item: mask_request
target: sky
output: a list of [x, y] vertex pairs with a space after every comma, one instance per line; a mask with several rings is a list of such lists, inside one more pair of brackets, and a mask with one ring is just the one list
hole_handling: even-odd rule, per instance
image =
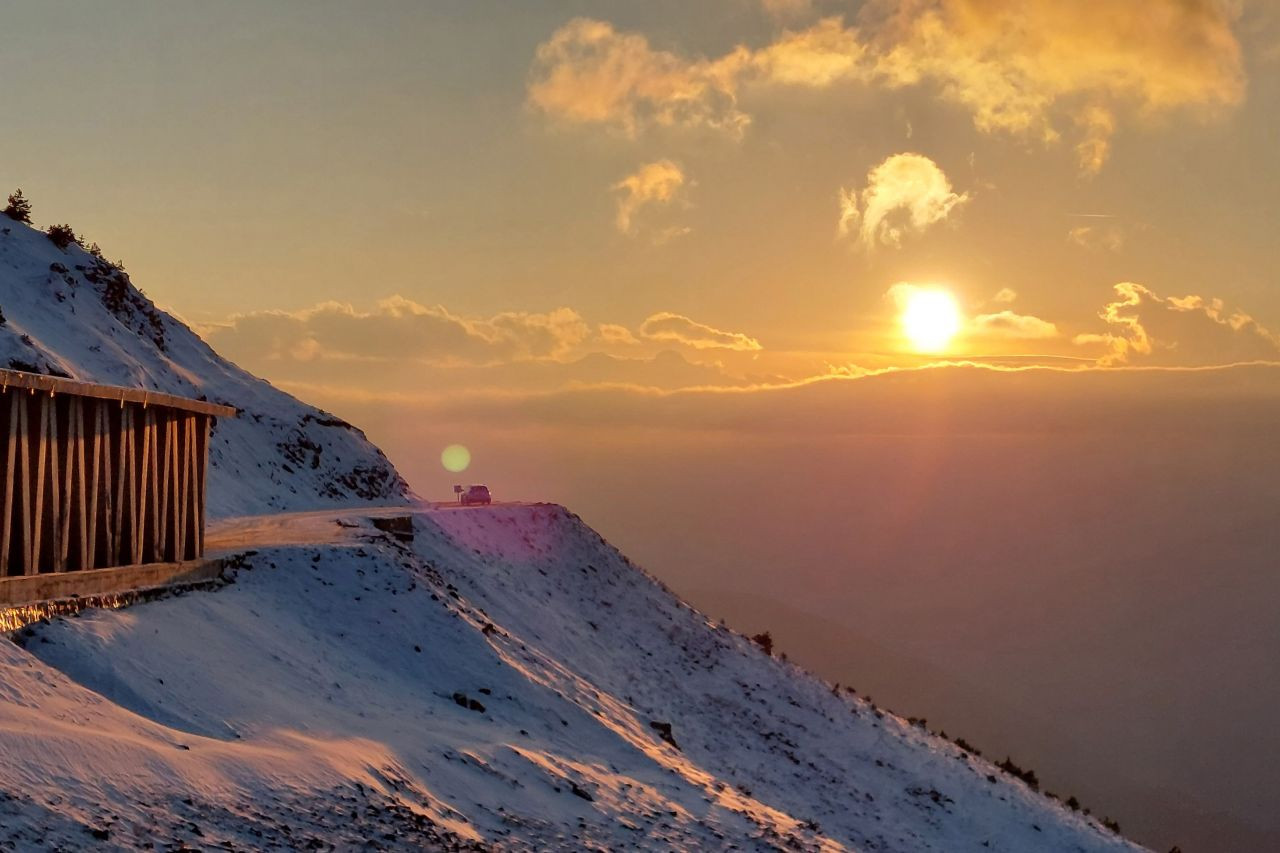
[[[1143, 838], [1165, 844], [1234, 838], [1236, 850], [1280, 845], [1280, 825], [1248, 798], [1280, 783], [1239, 729], [1197, 750], [1210, 704], [1267, 728], [1257, 682], [1272, 683], [1276, 590], [1267, 570], [1280, 470], [1272, 439], [1280, 409], [1280, 242], [1280, 5], [1259, 0], [901, 0], [702, 0], [698, 2], [78, 2], [0, 2], [0, 112], [6, 119], [0, 187], [22, 187], [40, 225], [65, 222], [126, 265], [137, 285], [243, 367], [366, 428], [425, 497], [447, 498], [458, 479], [489, 483], [497, 497], [562, 501], [707, 612], [770, 625], [829, 674], [840, 668], [905, 711], [963, 725], [1104, 802]], [[471, 449], [466, 474], [445, 471], [439, 453], [453, 443]]]

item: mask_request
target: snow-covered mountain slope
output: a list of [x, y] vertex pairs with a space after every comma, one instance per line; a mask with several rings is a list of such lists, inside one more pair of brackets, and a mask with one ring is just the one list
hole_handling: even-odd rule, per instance
[[0, 844], [29, 842], [48, 821], [46, 843], [76, 847], [96, 829], [115, 843], [306, 847], [366, 838], [385, 850], [469, 843], [504, 849], [718, 849], [1099, 851], [1135, 849], [1122, 839], [955, 746], [816, 679], [687, 607], [562, 508], [542, 505], [421, 512], [412, 545], [368, 529], [333, 528], [346, 542], [267, 548], [248, 557], [234, 584], [115, 611], [94, 611], [34, 628], [18, 647], [0, 646], [0, 788], [18, 797], [0, 803]]
[[278, 390], [219, 357], [190, 328], [160, 310], [133, 286], [125, 272], [74, 244], [60, 250], [44, 233], [5, 217], [0, 219], [0, 367], [67, 376], [82, 380], [144, 388], [232, 405], [240, 410], [240, 417], [217, 422], [211, 444], [210, 515], [221, 516], [372, 501], [391, 503], [404, 500], [408, 488], [382, 454], [357, 429]]
[[[964, 751], [799, 670], [689, 608], [560, 507], [529, 506], [419, 511], [411, 546], [361, 524], [352, 527], [306, 515], [305, 535], [290, 536], [278, 519], [231, 528], [282, 533], [272, 546], [238, 556], [235, 583], [116, 610], [92, 610], [31, 627], [0, 647], [0, 849], [608, 849], [720, 849], [1102, 851], [1133, 849], [1126, 841]], [[217, 356], [192, 331], [141, 297], [119, 270], [73, 245], [63, 251], [26, 225], [0, 220], [0, 365], [212, 399], [243, 410], [216, 426], [209, 500], [214, 516], [406, 502], [409, 490], [380, 452], [356, 430], [272, 388]]]

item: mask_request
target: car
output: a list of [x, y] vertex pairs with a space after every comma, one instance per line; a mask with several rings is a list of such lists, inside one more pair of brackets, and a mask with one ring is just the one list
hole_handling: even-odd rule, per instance
[[489, 505], [492, 501], [490, 490], [486, 485], [471, 485], [460, 497], [460, 502], [461, 506]]

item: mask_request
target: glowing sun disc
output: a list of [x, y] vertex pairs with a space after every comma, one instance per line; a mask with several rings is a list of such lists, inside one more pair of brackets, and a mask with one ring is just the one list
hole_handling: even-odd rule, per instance
[[960, 329], [961, 323], [960, 311], [954, 297], [942, 290], [917, 290], [907, 298], [900, 317], [902, 330], [913, 350], [923, 353], [935, 353], [944, 351]]

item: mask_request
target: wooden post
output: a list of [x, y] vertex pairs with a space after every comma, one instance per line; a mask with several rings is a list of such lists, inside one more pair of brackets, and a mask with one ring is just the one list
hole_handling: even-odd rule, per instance
[[27, 568], [30, 563], [33, 520], [32, 494], [34, 486], [31, 468], [32, 464], [29, 422], [30, 418], [29, 395], [23, 395], [15, 391], [17, 415], [17, 435], [18, 455], [21, 463], [22, 475], [16, 480], [21, 493], [21, 551], [22, 559], [21, 574], [28, 574]]
[[176, 500], [177, 517], [175, 527], [177, 534], [175, 546], [176, 560], [188, 559], [187, 548], [190, 540], [188, 528], [190, 493], [190, 487], [192, 482], [191, 463], [191, 456], [193, 448], [192, 415], [184, 413], [178, 416], [180, 422], [177, 428], [179, 437], [178, 470]]
[[103, 436], [105, 432], [103, 420], [105, 406], [100, 400], [93, 400], [90, 404], [92, 414], [88, 420], [91, 425], [92, 434], [89, 455], [91, 462], [91, 471], [85, 483], [88, 492], [87, 525], [82, 539], [84, 548], [82, 562], [82, 567], [88, 569], [95, 568], [98, 551], [98, 538], [100, 529], [105, 529], [106, 525], [99, 527], [98, 518], [100, 499], [101, 467], [104, 459], [103, 448]]
[[[63, 488], [60, 519], [59, 546], [55, 561], [56, 571], [65, 571], [70, 567], [80, 569], [84, 548], [81, 540], [83, 535], [85, 506], [83, 498], [84, 460], [82, 409], [81, 398], [70, 395], [67, 399], [67, 415], [63, 475]], [[76, 564], [71, 566], [73, 535], [76, 546], [74, 550]]]
[[6, 466], [5, 499], [3, 517], [0, 521], [0, 576], [8, 576], [10, 569], [10, 553], [14, 518], [17, 512], [15, 497], [17, 452], [19, 445], [20, 413], [22, 409], [21, 394], [16, 390], [8, 393], [9, 410], [8, 429], [9, 440], [6, 457]]
[[163, 455], [163, 473], [158, 504], [158, 517], [161, 541], [157, 551], [156, 561], [169, 561], [175, 559], [174, 553], [177, 540], [175, 503], [177, 495], [176, 480], [178, 471], [177, 458], [177, 421], [175, 413], [166, 412], [163, 418], [163, 429], [165, 440]]
[[35, 443], [36, 459], [36, 473], [34, 485], [35, 492], [32, 517], [33, 534], [29, 542], [29, 554], [24, 570], [24, 574], [37, 574], [42, 557], [45, 493], [45, 482], [49, 444], [50, 397], [42, 393], [38, 401], [39, 413], [37, 439]]
[[139, 499], [132, 515], [134, 527], [132, 563], [137, 564], [143, 562], [148, 516], [147, 508], [149, 494], [154, 494], [154, 487], [148, 492], [148, 486], [153, 485], [152, 481], [155, 475], [154, 456], [155, 452], [154, 441], [154, 410], [144, 409], [143, 416], [143, 426], [142, 449], [140, 466], [142, 474], [138, 477]]
[[[124, 546], [126, 529], [130, 530], [128, 540], [131, 548], [135, 537], [133, 533], [133, 514], [135, 503], [133, 480], [134, 474], [134, 431], [133, 408], [122, 403], [120, 413], [120, 429], [116, 439], [118, 456], [115, 509], [113, 528], [113, 540], [110, 553], [110, 565], [121, 565], [121, 552]], [[129, 514], [125, 513], [126, 499], [130, 509]]]
[[200, 438], [200, 445], [197, 458], [199, 475], [197, 488], [198, 502], [199, 534], [196, 552], [197, 558], [204, 554], [206, 526], [207, 500], [207, 471], [209, 462], [210, 442], [212, 423], [211, 417], [204, 415], [199, 415], [199, 422], [198, 434]]
[[85, 560], [89, 550], [87, 543], [90, 525], [87, 516], [88, 508], [87, 493], [88, 478], [86, 470], [86, 442], [85, 437], [86, 419], [85, 410], [80, 397], [76, 397], [72, 415], [76, 428], [76, 434], [73, 457], [76, 464], [77, 476], [74, 481], [75, 493], [74, 505], [76, 524], [76, 539], [75, 568], [84, 569], [93, 567]]

